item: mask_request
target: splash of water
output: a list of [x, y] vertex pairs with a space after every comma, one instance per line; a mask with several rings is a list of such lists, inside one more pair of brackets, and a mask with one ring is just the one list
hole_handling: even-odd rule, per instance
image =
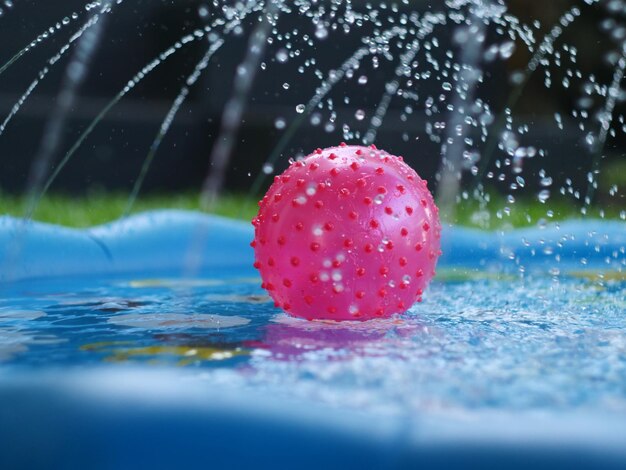
[[[128, 216], [139, 194], [143, 183], [160, 145], [163, 139], [167, 134], [176, 115], [189, 94], [189, 89], [194, 86], [208, 65], [212, 57], [223, 45], [225, 41], [222, 37], [209, 37], [209, 41], [210, 45], [206, 53], [196, 65], [193, 72], [187, 78], [185, 84], [178, 94], [165, 118], [161, 124], [159, 132], [153, 141], [148, 154], [144, 160], [140, 173], [134, 185], [128, 200], [127, 206], [124, 212], [124, 216]], [[249, 4], [236, 18], [225, 25], [223, 31], [223, 35], [225, 36], [231, 33], [233, 29], [240, 25], [244, 18], [252, 12], [260, 9], [262, 5], [256, 4]]]
[[[468, 136], [468, 122], [467, 117], [475, 95], [477, 84], [483, 81], [483, 75], [480, 62], [480, 58], [486, 37], [486, 22], [482, 20], [486, 13], [483, 8], [476, 8], [470, 12], [471, 16], [470, 26], [462, 26], [454, 32], [454, 39], [461, 48], [460, 64], [454, 89], [454, 96], [448, 108], [452, 114], [447, 123], [447, 136], [442, 146], [442, 156], [439, 173], [440, 177], [438, 189], [438, 203], [443, 219], [452, 220], [456, 199], [461, 183], [461, 163]], [[444, 91], [451, 91], [452, 85], [443, 85]]]
[[[624, 72], [624, 37], [620, 38], [617, 3], [598, 0], [581, 0], [564, 12], [539, 42], [536, 37], [542, 26], [537, 20], [525, 25], [501, 0], [448, 0], [423, 12], [406, 0], [391, 4], [361, 5], [340, 2], [320, 3], [304, 0], [291, 3], [249, 1], [238, 6], [216, 1], [214, 23], [185, 36], [140, 70], [84, 130], [43, 184], [29, 185], [38, 201], [102, 118], [128, 93], [172, 55], [223, 27], [222, 34], [210, 39], [208, 49], [180, 89], [153, 140], [131, 192], [125, 214], [131, 210], [161, 144], [194, 85], [214, 54], [227, 42], [228, 25], [244, 28], [236, 9], [266, 10], [250, 34], [246, 57], [237, 70], [233, 94], [225, 107], [220, 134], [215, 142], [203, 193], [204, 203], [216, 197], [220, 190], [257, 70], [268, 67], [263, 57], [266, 48], [273, 48], [276, 64], [289, 64], [299, 57], [305, 58], [298, 72], [311, 72], [320, 82], [311, 97], [297, 106], [294, 119], [276, 119], [281, 138], [265, 163], [268, 171], [259, 173], [251, 186], [250, 194], [258, 192], [298, 130], [309, 121], [313, 126], [322, 123], [324, 113], [328, 114], [324, 127], [328, 133], [340, 130], [345, 138], [375, 143], [394, 99], [407, 102], [400, 119], [415, 123], [402, 137], [405, 142], [425, 131], [429, 141], [438, 147], [441, 160], [438, 193], [444, 212], [452, 211], [460, 199], [466, 198], [460, 183], [468, 171], [474, 177], [473, 196], [484, 206], [486, 184], [510, 181], [509, 204], [515, 203], [514, 191], [529, 185], [529, 176], [522, 174], [525, 161], [536, 156], [544, 159], [547, 151], [538, 144], [530, 146], [523, 143], [534, 123], [512, 113], [532, 75], [543, 73], [545, 88], [557, 86], [554, 68], [560, 68], [564, 76], [561, 84], [564, 89], [580, 84], [584, 94], [569, 118], [586, 136], [594, 160], [588, 176], [589, 186], [585, 198], [568, 178], [560, 191], [590, 204], [593, 198], [605, 146], [622, 118], [618, 111]], [[585, 8], [604, 9], [607, 18], [600, 27], [619, 46], [620, 56], [612, 61], [612, 82], [602, 86], [596, 77], [576, 68], [576, 47], [560, 42], [571, 25], [584, 15]], [[0, 135], [36, 88], [65, 54], [97, 30], [101, 15], [114, 13], [113, 5], [123, 1], [109, 2], [95, 1], [59, 21], [12, 56], [0, 69], [0, 74], [34, 48], [75, 23], [85, 14], [91, 15], [47, 63], [14, 106], [0, 127]], [[397, 62], [387, 79], [371, 117], [360, 108], [354, 115], [355, 124], [339, 121], [333, 95], [338, 83], [354, 79], [359, 87], [368, 82], [365, 59], [370, 57], [373, 70], [384, 60]], [[512, 90], [501, 111], [493, 109], [486, 99], [484, 73], [490, 62], [505, 62], [526, 52], [531, 56], [525, 67], [509, 74]], [[334, 71], [316, 67], [315, 47], [337, 34], [361, 36], [361, 44]], [[280, 14], [299, 15], [312, 25], [312, 33], [301, 26], [292, 31], [283, 30], [274, 17]], [[64, 123], [64, 112], [57, 112], [47, 145], [41, 147], [54, 149]], [[54, 151], [35, 158], [32, 175], [46, 175]], [[552, 193], [547, 182], [554, 178], [541, 169], [539, 202], [546, 202]], [[592, 114], [588, 104], [594, 94], [606, 98], [598, 112]], [[556, 126], [563, 128], [562, 113], [556, 113]], [[588, 131], [594, 118], [600, 123], [597, 131]], [[424, 130], [417, 128], [421, 116]], [[303, 45], [295, 46], [298, 37]]]
[[[37, 78], [33, 80], [26, 90], [14, 105], [8, 115], [0, 125], [0, 135], [2, 135], [10, 121], [14, 118], [36, 88], [45, 78], [50, 71], [62, 58], [70, 50], [74, 43], [81, 39], [85, 33], [98, 24], [101, 15], [113, 12], [112, 3], [106, 2], [106, 5], [99, 11], [94, 12], [90, 18], [70, 38], [59, 50], [58, 52], [47, 61], [47, 65], [37, 73]], [[0, 70], [0, 74], [7, 69], [26, 52], [37, 46], [40, 42], [34, 41], [31, 46], [24, 49], [5, 64]], [[81, 67], [70, 64], [68, 67]], [[123, 0], [118, 0], [117, 4], [121, 4]], [[99, 37], [99, 32], [96, 31], [95, 35]], [[92, 31], [91, 35], [95, 34]], [[78, 63], [74, 61], [73, 64]]]
[[[97, 1], [86, 5], [83, 10], [76, 11], [58, 21], [53, 25], [49, 27], [41, 33], [26, 46], [15, 54], [4, 64], [0, 68], [0, 75], [4, 72], [24, 55], [55, 35], [55, 34], [81, 17], [82, 13], [89, 11], [96, 7], [101, 5], [101, 2]], [[121, 4], [121, 0], [117, 2]]]
[[[79, 89], [86, 78], [92, 58], [99, 45], [104, 29], [104, 18], [95, 13], [92, 18], [93, 23], [78, 36], [73, 36], [80, 39], [73, 57], [67, 68], [60, 92], [56, 101], [56, 108], [52, 111], [44, 132], [41, 144], [30, 172], [28, 187], [28, 201], [25, 215], [27, 219], [31, 218], [41, 192], [42, 185], [51, 162], [58, 148], [62, 142], [61, 137], [64, 128]], [[101, 12], [110, 11], [110, 1], [104, 1]]]
[[[291, 124], [270, 155], [265, 164], [269, 168], [273, 168], [276, 162], [281, 155], [284, 149], [297, 130], [304, 122], [305, 117], [311, 113], [324, 99], [337, 83], [339, 83], [350, 70], [358, 69], [360, 63], [366, 56], [376, 52], [379, 48], [388, 43], [391, 39], [406, 32], [405, 28], [397, 27], [371, 37], [367, 37], [363, 39], [364, 46], [359, 48], [347, 59], [342, 64], [337, 70], [333, 70], [329, 72], [327, 77], [318, 88], [313, 96], [306, 105], [299, 105], [297, 111], [299, 115]], [[263, 172], [258, 175], [251, 187], [249, 194], [252, 195], [256, 193], [262, 185], [269, 173]]]
[[258, 25], [251, 35], [248, 45], [246, 56], [238, 68], [233, 87], [233, 95], [226, 105], [222, 120], [221, 129], [211, 155], [210, 162], [212, 169], [204, 182], [201, 196], [204, 207], [211, 208], [221, 188], [229, 158], [232, 151], [243, 114], [258, 67], [262, 59], [270, 30], [276, 23], [278, 19], [278, 13], [282, 2], [276, 1], [271, 1], [266, 4], [265, 10]]

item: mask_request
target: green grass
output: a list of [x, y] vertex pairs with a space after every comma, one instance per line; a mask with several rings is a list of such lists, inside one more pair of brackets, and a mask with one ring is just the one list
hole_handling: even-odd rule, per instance
[[[99, 192], [79, 197], [57, 194], [47, 195], [39, 204], [33, 216], [34, 220], [74, 227], [88, 227], [113, 221], [123, 215], [128, 201], [128, 195], [121, 193], [105, 193]], [[135, 213], [158, 209], [170, 209], [201, 210], [199, 194], [193, 193], [177, 193], [172, 194], [148, 195], [140, 197], [136, 202], [131, 213]], [[234, 218], [250, 219], [256, 214], [258, 207], [256, 202], [237, 195], [225, 195], [219, 199], [212, 212], [216, 214]], [[0, 193], [0, 215], [23, 216], [25, 212], [25, 202], [24, 198], [17, 196], [4, 195]]]
[[[454, 222], [462, 225], [490, 229], [532, 226], [542, 219], [554, 221], [581, 217], [580, 208], [564, 199], [552, 198], [545, 204], [529, 199], [521, 199], [510, 205], [502, 196], [492, 193], [484, 207], [480, 207], [477, 201], [462, 201], [457, 207]], [[86, 227], [109, 222], [118, 218], [123, 214], [127, 203], [127, 195], [122, 193], [104, 193], [100, 192], [79, 197], [57, 194], [48, 195], [40, 203], [34, 215], [34, 220], [74, 227]], [[172, 209], [201, 210], [198, 193], [178, 193], [176, 194], [144, 195], [138, 199], [133, 209], [133, 213], [157, 209]], [[249, 220], [257, 213], [257, 200], [251, 200], [242, 195], [225, 195], [218, 200], [212, 212], [224, 216]], [[0, 194], [0, 215], [23, 216], [25, 209], [25, 203], [23, 197]], [[603, 212], [605, 218], [620, 218], [620, 207], [606, 207]], [[586, 217], [602, 217], [602, 210], [597, 207], [591, 207]]]
[[454, 223], [462, 225], [492, 230], [501, 229], [534, 226], [544, 219], [546, 222], [585, 218], [623, 219], [626, 215], [624, 209], [616, 204], [604, 207], [596, 206], [588, 207], [583, 215], [580, 207], [569, 200], [561, 197], [552, 197], [543, 204], [536, 199], [525, 198], [517, 199], [514, 203], [510, 203], [502, 196], [491, 192], [488, 202], [482, 206], [475, 200], [467, 200], [460, 203], [456, 206]]

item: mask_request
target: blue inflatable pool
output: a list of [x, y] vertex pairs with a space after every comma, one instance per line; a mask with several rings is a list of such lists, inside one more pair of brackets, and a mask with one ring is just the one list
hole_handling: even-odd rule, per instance
[[448, 226], [443, 234], [443, 253], [436, 278], [420, 303], [398, 318], [358, 323], [308, 322], [287, 317], [270, 303], [252, 266], [252, 228], [247, 224], [192, 212], [158, 211], [86, 230], [76, 230], [0, 217], [0, 468], [175, 468], [189, 465], [214, 468], [278, 467], [283, 468], [487, 468], [625, 468], [626, 445], [626, 223], [601, 221], [570, 222], [529, 229], [490, 233]]

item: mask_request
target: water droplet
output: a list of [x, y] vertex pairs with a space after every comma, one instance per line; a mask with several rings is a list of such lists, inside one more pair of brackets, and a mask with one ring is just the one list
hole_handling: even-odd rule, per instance
[[537, 196], [539, 202], [544, 203], [549, 199], [550, 195], [550, 191], [546, 189], [539, 192]]
[[519, 85], [523, 83], [525, 76], [523, 72], [517, 71], [511, 74], [509, 78], [510, 78], [510, 82], [515, 85]]
[[513, 54], [515, 50], [515, 43], [512, 41], [508, 41], [500, 45], [499, 49], [499, 53], [502, 58], [506, 59], [510, 58]]
[[552, 185], [553, 181], [551, 177], [543, 177], [540, 181], [541, 186], [546, 187], [548, 187]]
[[321, 40], [327, 38], [328, 34], [328, 30], [323, 26], [318, 26], [315, 32], [315, 37]]
[[283, 48], [280, 48], [276, 53], [276, 59], [279, 63], [283, 63], [287, 62], [289, 56], [287, 50]]
[[207, 6], [208, 5], [200, 5], [198, 8], [198, 15], [202, 18], [206, 18], [209, 14], [209, 10]]
[[321, 122], [321, 117], [320, 113], [314, 113], [311, 115], [310, 122], [312, 126], [318, 126]]

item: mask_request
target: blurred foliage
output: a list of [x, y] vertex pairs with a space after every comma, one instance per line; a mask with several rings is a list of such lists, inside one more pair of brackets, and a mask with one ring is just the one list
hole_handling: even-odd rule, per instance
[[[503, 229], [517, 227], [532, 226], [543, 221], [547, 222], [582, 217], [580, 208], [568, 199], [553, 197], [543, 204], [536, 199], [518, 199], [512, 204], [495, 191], [489, 193], [483, 204], [471, 199], [462, 201], [458, 204], [455, 218], [452, 222], [462, 225], [487, 229]], [[59, 224], [72, 227], [86, 227], [109, 222], [118, 218], [123, 214], [126, 207], [128, 196], [123, 193], [112, 193], [99, 192], [77, 197], [60, 194], [51, 194], [41, 201], [34, 215], [34, 219], [44, 222]], [[131, 213], [163, 209], [202, 210], [198, 193], [185, 193], [144, 195], [137, 200]], [[249, 220], [256, 214], [258, 208], [256, 200], [252, 200], [242, 195], [232, 194], [222, 196], [213, 207], [212, 213], [228, 217]], [[23, 197], [0, 194], [0, 215], [23, 216], [25, 209], [25, 202]], [[594, 206], [588, 209], [585, 217], [617, 219], [624, 216], [624, 208], [613, 206], [598, 207]]]

